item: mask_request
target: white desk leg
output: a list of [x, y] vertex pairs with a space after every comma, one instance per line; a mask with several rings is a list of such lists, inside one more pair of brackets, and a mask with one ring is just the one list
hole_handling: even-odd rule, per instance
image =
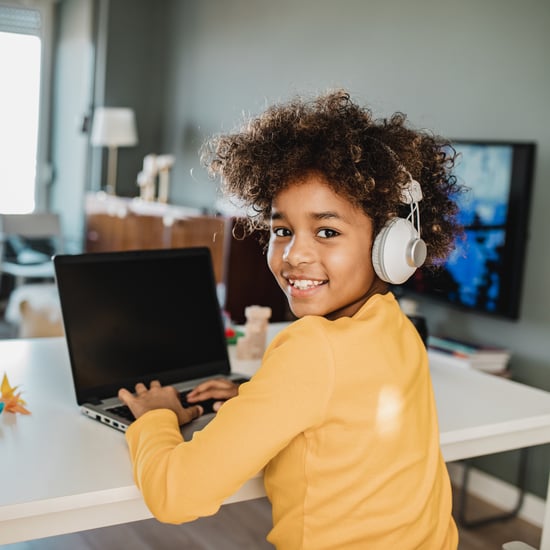
[[549, 477], [548, 486], [546, 498], [544, 518], [542, 528], [542, 534], [540, 550], [550, 550], [550, 475]]

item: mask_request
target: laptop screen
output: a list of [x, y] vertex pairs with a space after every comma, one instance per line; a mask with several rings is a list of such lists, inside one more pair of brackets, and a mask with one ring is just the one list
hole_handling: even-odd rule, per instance
[[137, 381], [147, 382], [158, 378], [164, 385], [202, 377], [229, 373], [230, 369], [222, 320], [209, 248], [195, 248], [117, 252], [54, 256], [54, 262], [66, 336], [78, 404], [114, 396], [121, 385], [132, 389]]

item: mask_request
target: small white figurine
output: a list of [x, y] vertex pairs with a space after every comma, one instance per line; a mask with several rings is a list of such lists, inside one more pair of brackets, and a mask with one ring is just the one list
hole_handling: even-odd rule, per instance
[[174, 164], [175, 159], [173, 155], [162, 155], [157, 157], [156, 162], [157, 169], [159, 177], [158, 192], [157, 201], [163, 203], [167, 203], [169, 195], [169, 187], [170, 171]]
[[146, 201], [154, 201], [154, 180], [150, 175], [144, 171], [140, 171], [137, 176], [137, 184], [140, 189], [140, 199]]
[[244, 336], [238, 339], [236, 349], [236, 355], [238, 359], [248, 360], [251, 359], [261, 359], [266, 347], [267, 332], [268, 324], [272, 311], [270, 307], [265, 307], [254, 305], [245, 308], [245, 315], [247, 320], [244, 328], [245, 332]]
[[[147, 201], [154, 201], [157, 194], [157, 201], [161, 203], [168, 203], [170, 171], [174, 165], [175, 159], [173, 155], [165, 155], [147, 154], [144, 158], [142, 171], [138, 173], [137, 180], [137, 184], [140, 189], [140, 199]], [[157, 175], [158, 177], [158, 195], [155, 191], [156, 187]]]
[[155, 183], [158, 171], [157, 160], [157, 156], [154, 154], [147, 154], [144, 158], [142, 171], [138, 173], [137, 180], [137, 184], [140, 189], [140, 198], [145, 201], [153, 201], [155, 198]]

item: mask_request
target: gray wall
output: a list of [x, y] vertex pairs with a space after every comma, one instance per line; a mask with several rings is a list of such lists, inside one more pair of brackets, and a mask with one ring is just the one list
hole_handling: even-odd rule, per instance
[[[140, 170], [143, 153], [175, 153], [177, 160], [172, 179], [171, 202], [213, 209], [217, 192], [198, 163], [197, 149], [206, 135], [233, 128], [244, 112], [259, 112], [268, 103], [300, 93], [313, 93], [336, 87], [346, 87], [358, 101], [370, 104], [376, 114], [385, 116], [397, 110], [407, 113], [413, 123], [454, 138], [487, 138], [537, 141], [539, 145], [520, 322], [503, 321], [459, 312], [427, 301], [420, 304], [432, 330], [507, 346], [513, 351], [512, 370], [518, 380], [550, 390], [550, 296], [545, 287], [550, 278], [550, 258], [545, 215], [550, 201], [550, 127], [547, 103], [550, 86], [548, 55], [550, 51], [550, 4], [544, 0], [460, 0], [339, 0], [200, 0], [111, 0], [110, 41], [105, 96], [111, 103], [132, 104], [136, 108], [141, 136], [146, 140], [132, 159], [121, 151], [119, 179], [124, 171], [124, 194], [135, 194], [135, 175]], [[531, 452], [528, 489], [544, 497], [550, 459], [549, 445]], [[480, 465], [507, 479], [514, 479], [515, 453], [484, 459]], [[125, 46], [121, 41], [125, 31], [134, 29]], [[120, 16], [130, 9], [130, 20]]]
[[167, 80], [165, 75], [166, 27], [165, 19], [168, 13], [159, 8], [164, 2], [156, 2], [152, 0], [101, 0], [108, 8], [107, 33], [104, 66], [98, 65], [98, 69], [104, 69], [104, 88], [101, 102], [96, 99], [96, 105], [119, 107], [130, 107], [135, 110], [138, 130], [138, 145], [134, 147], [120, 148], [117, 178], [117, 192], [122, 195], [133, 196], [139, 194], [136, 177], [142, 166], [144, 156], [149, 153], [161, 153], [161, 145], [163, 138], [163, 114], [167, 114], [163, 99]]

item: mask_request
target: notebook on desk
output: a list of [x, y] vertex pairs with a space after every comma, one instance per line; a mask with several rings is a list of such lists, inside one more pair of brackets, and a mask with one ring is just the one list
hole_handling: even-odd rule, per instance
[[232, 379], [243, 379], [231, 372], [210, 252], [207, 247], [116, 252], [54, 256], [54, 265], [76, 397], [83, 413], [96, 420], [124, 432], [133, 420], [132, 415], [127, 416], [116, 396], [121, 386], [133, 391], [136, 382], [148, 383], [154, 380], [175, 386], [183, 395], [205, 379], [222, 376]]

